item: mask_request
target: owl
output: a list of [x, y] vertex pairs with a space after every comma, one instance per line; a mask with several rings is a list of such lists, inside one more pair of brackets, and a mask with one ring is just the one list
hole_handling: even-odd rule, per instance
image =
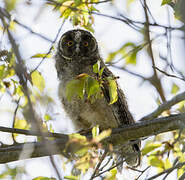
[[[103, 96], [102, 98], [98, 98], [92, 102], [86, 100], [85, 98], [81, 99], [77, 97], [73, 97], [70, 101], [67, 99], [66, 92], [66, 87], [69, 82], [74, 79], [81, 74], [84, 73], [96, 78], [97, 74], [93, 70], [93, 65], [99, 61], [100, 63], [100, 67], [104, 69], [102, 75], [103, 79], [109, 77], [115, 78], [111, 71], [107, 67], [100, 56], [97, 41], [90, 32], [79, 29], [71, 30], [63, 34], [59, 41], [57, 51], [55, 57], [55, 64], [59, 81], [59, 98], [66, 112], [69, 116], [73, 123], [73, 124], [77, 131], [86, 130], [98, 125], [101, 130], [112, 128], [116, 128], [121, 127], [125, 125], [131, 124], [135, 122], [131, 114], [128, 109], [127, 103], [123, 92], [118, 85], [117, 90], [118, 98], [116, 102], [110, 105], [109, 89], [109, 85], [105, 82], [102, 87]], [[126, 163], [131, 166], [139, 165], [138, 164], [140, 161], [140, 151], [139, 149], [140, 143], [132, 143], [121, 149], [121, 152], [119, 152], [121, 159], [125, 158]]]

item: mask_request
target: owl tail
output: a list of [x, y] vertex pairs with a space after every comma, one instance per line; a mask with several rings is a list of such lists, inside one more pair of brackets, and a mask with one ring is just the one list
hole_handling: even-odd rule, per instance
[[[123, 164], [123, 162], [126, 162], [128, 166], [132, 167], [136, 167], [140, 165], [140, 160], [141, 156], [140, 149], [140, 142], [136, 144], [133, 144], [132, 143], [132, 141], [130, 141], [130, 142], [129, 145], [125, 145], [119, 149], [119, 151], [115, 154], [117, 154], [117, 158], [116, 162], [118, 165], [118, 170], [121, 172]], [[131, 146], [130, 144], [131, 143], [132, 145]]]

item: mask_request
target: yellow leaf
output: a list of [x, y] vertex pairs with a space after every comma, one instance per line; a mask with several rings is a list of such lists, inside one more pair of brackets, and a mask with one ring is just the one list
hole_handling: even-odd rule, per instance
[[26, 120], [24, 119], [20, 119], [16, 118], [14, 126], [14, 128], [23, 129], [29, 129], [29, 126]]
[[109, 130], [105, 130], [99, 134], [99, 135], [92, 139], [96, 142], [99, 142], [104, 139], [110, 136], [112, 131], [111, 129], [107, 129]]
[[177, 170], [177, 174], [178, 180], [185, 172], [185, 166], [182, 167]]
[[153, 143], [149, 141], [149, 142], [146, 143], [145, 146], [142, 150], [142, 154], [143, 156], [154, 150], [159, 147], [161, 147], [162, 144], [160, 143]]
[[37, 177], [31, 180], [56, 180], [56, 178], [50, 178], [42, 176], [38, 176], [40, 177]]
[[34, 71], [31, 75], [33, 85], [37, 87], [40, 91], [40, 92], [44, 92], [43, 91], [45, 87], [45, 81], [43, 77], [40, 72], [36, 71]]
[[72, 133], [74, 134], [69, 134], [69, 138], [72, 139], [85, 140], [86, 140], [86, 137], [82, 135], [81, 135], [78, 133]]
[[163, 160], [158, 157], [158, 156], [153, 155], [148, 157], [149, 163], [149, 165], [156, 167], [159, 169], [160, 169], [160, 171], [164, 169], [164, 164]]
[[20, 86], [16, 87], [15, 93], [19, 95], [20, 97], [24, 95], [22, 88], [22, 86], [18, 85]]
[[17, 24], [13, 21], [10, 21], [9, 26], [10, 31], [11, 30], [15, 30], [15, 25]]
[[108, 172], [107, 178], [106, 176], [105, 180], [115, 180], [116, 178], [117, 173], [117, 169], [115, 168], [114, 168], [112, 169]]
[[171, 91], [172, 94], [176, 94], [179, 90], [179, 86], [178, 86], [174, 83], [173, 83]]
[[51, 54], [44, 54], [38, 53], [30, 57], [33, 58], [51, 58], [52, 57]]
[[79, 177], [75, 176], [71, 176], [73, 175], [69, 176], [64, 176], [64, 179], [73, 180], [79, 180]]
[[76, 163], [76, 168], [80, 170], [84, 173], [89, 169], [90, 165], [90, 158], [91, 158], [89, 154], [86, 154], [86, 155], [79, 159]]
[[93, 126], [92, 133], [93, 138], [96, 138], [94, 137], [98, 136], [99, 132], [99, 125], [98, 125], [94, 127]]
[[51, 116], [49, 114], [45, 114], [44, 117], [44, 119], [47, 123], [47, 121], [51, 120]]
[[71, 7], [71, 5], [75, 2], [73, 0], [69, 0], [69, 1], [64, 2], [62, 6], [61, 5], [60, 10], [61, 14], [64, 13], [65, 10], [69, 8], [67, 7]]
[[165, 169], [168, 169], [172, 167], [172, 165], [169, 159], [170, 158], [166, 158], [165, 163], [164, 161], [164, 165]]

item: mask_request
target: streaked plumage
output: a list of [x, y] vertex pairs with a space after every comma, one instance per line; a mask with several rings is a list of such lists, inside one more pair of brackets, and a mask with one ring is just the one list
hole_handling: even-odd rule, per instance
[[[67, 83], [74, 79], [80, 74], [85, 73], [94, 77], [98, 76], [93, 71], [93, 66], [99, 59], [100, 63], [100, 66], [105, 68], [102, 75], [104, 77], [115, 77], [112, 73], [106, 66], [100, 56], [97, 43], [94, 37], [87, 31], [77, 29], [66, 32], [61, 38], [59, 42], [57, 52], [55, 57], [56, 61], [56, 66], [58, 77], [60, 82], [59, 89], [59, 97], [62, 103], [65, 110], [71, 119], [77, 131], [78, 130], [85, 130], [93, 127], [98, 124], [101, 129], [115, 128], [134, 123], [135, 122], [131, 114], [128, 109], [124, 94], [118, 85], [117, 91], [118, 95], [118, 100], [114, 104], [110, 105], [109, 104], [110, 99], [109, 94], [109, 88], [107, 82], [103, 83], [102, 89], [104, 97], [100, 99], [96, 99], [96, 101], [92, 103], [85, 99], [80, 99], [76, 97], [72, 98], [69, 102], [66, 97], [65, 91]], [[127, 153], [139, 152], [139, 142], [138, 144], [130, 145], [122, 149], [121, 156], [126, 156]], [[133, 155], [127, 158], [126, 159], [127, 164], [132, 165], [130, 166], [136, 165], [139, 161], [140, 158], [139, 153], [137, 155]]]

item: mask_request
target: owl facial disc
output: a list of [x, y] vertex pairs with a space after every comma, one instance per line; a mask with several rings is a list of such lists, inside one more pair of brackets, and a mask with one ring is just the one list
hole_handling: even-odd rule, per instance
[[66, 32], [61, 38], [59, 44], [59, 48], [62, 56], [67, 60], [71, 60], [75, 59], [75, 61], [80, 60], [94, 56], [95, 53], [96, 55], [96, 50], [98, 49], [96, 40], [95, 39], [88, 31], [82, 30], [73, 30]]

